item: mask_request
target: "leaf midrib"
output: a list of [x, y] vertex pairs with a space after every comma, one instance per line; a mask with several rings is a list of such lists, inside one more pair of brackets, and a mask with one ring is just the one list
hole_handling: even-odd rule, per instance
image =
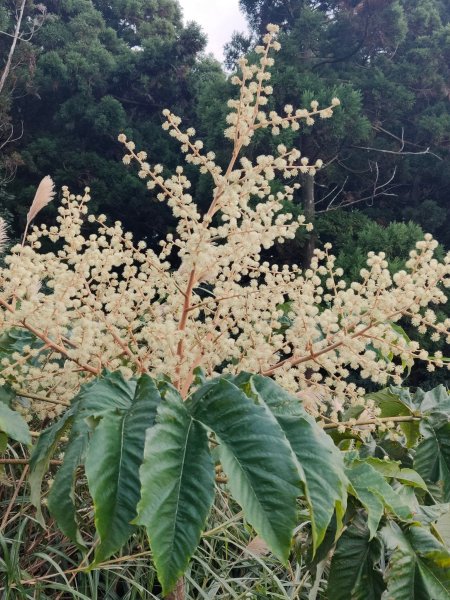
[[[253, 496], [262, 512], [266, 516], [266, 520], [273, 535], [274, 535], [277, 540], [278, 536], [271, 525], [270, 521], [267, 517], [267, 512], [262, 505], [258, 497], [255, 492], [255, 488], [250, 484], [249, 477], [246, 471], [239, 460], [234, 453], [230, 448], [229, 445], [222, 441], [222, 442], [227, 448], [230, 452], [234, 459], [238, 464], [241, 471], [245, 476], [245, 478], [249, 486]], [[284, 480], [283, 483], [287, 483]], [[219, 438], [220, 440], [220, 435]]]
[[121, 418], [121, 426], [120, 447], [120, 451], [118, 465], [119, 464], [114, 496], [115, 498], [111, 514], [110, 524], [116, 520], [118, 508], [118, 504], [119, 490], [120, 488], [119, 483], [121, 479], [123, 462], [123, 456], [124, 442], [123, 444], [124, 437], [125, 425], [126, 419], [130, 414], [129, 412]]
[[180, 474], [178, 480], [178, 489], [176, 501], [176, 511], [174, 516], [173, 523], [172, 531], [170, 537], [170, 546], [171, 554], [173, 553], [174, 547], [175, 534], [178, 522], [178, 508], [180, 505], [181, 487], [181, 483], [183, 478], [185, 461], [186, 457], [189, 436], [194, 421], [191, 417], [189, 423], [186, 433], [182, 459], [180, 466]]
[[441, 446], [440, 440], [439, 440], [436, 429], [432, 426], [431, 425], [431, 429], [433, 434], [433, 438], [437, 447], [437, 455], [436, 460], [439, 461], [439, 465], [445, 467], [445, 468], [448, 478], [450, 478], [450, 468], [448, 467], [446, 459], [442, 451]]
[[422, 568], [426, 570], [428, 575], [432, 577], [433, 579], [446, 594], [448, 599], [449, 597], [450, 599], [450, 595], [449, 591], [443, 584], [436, 576], [431, 569], [430, 570], [424, 561], [421, 557], [417, 557], [417, 564], [419, 568], [420, 571]]

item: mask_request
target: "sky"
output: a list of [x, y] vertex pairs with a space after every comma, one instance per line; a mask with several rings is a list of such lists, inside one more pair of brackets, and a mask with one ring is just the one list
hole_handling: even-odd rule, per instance
[[230, 41], [233, 31], [247, 31], [246, 21], [239, 9], [239, 4], [238, 0], [179, 0], [183, 13], [185, 22], [190, 21], [195, 21], [200, 24], [204, 32], [208, 37], [208, 43], [206, 51], [212, 53], [219, 61], [223, 61], [223, 45]]

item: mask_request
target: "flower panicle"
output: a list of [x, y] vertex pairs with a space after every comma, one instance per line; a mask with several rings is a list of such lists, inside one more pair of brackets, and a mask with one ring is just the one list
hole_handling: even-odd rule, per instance
[[[268, 262], [264, 257], [273, 246], [294, 239], [299, 228], [306, 226], [304, 216], [295, 217], [285, 206], [294, 200], [298, 185], [296, 175], [315, 172], [324, 166], [320, 160], [312, 163], [296, 149], [280, 144], [272, 154], [260, 155], [251, 160], [241, 152], [258, 127], [284, 128], [317, 115], [321, 110], [316, 103], [300, 114], [290, 105], [284, 107], [284, 116], [262, 114], [266, 89], [267, 60], [252, 67], [241, 61], [240, 99], [232, 101], [233, 148], [228, 168], [220, 169], [213, 152], [206, 149], [193, 128], [181, 130], [181, 119], [166, 109], [163, 127], [180, 142], [187, 163], [210, 175], [214, 184], [209, 208], [203, 212], [196, 203], [184, 168], [179, 165], [171, 175], [161, 164], [151, 165], [145, 152], [136, 150], [134, 143], [121, 134], [118, 139], [127, 148], [124, 163], [137, 163], [140, 176], [172, 210], [178, 226], [159, 241], [157, 249], [148, 247], [145, 241], [135, 241], [120, 221], [109, 222], [105, 215], [88, 214], [89, 188], [79, 197], [64, 187], [55, 225], [33, 225], [26, 246], [13, 246], [0, 269], [0, 328], [27, 327], [42, 343], [28, 346], [1, 359], [0, 386], [6, 378], [18, 390], [26, 386], [30, 393], [69, 402], [83, 383], [104, 368], [121, 371], [126, 378], [143, 372], [170, 377], [185, 397], [189, 392], [196, 368], [201, 366], [207, 376], [250, 371], [273, 377], [287, 390], [298, 395], [311, 413], [337, 421], [348, 406], [365, 404], [370, 421], [374, 408], [365, 398], [365, 387], [350, 380], [354, 372], [378, 385], [401, 384], [403, 375], [417, 360], [424, 361], [429, 370], [449, 366], [440, 352], [431, 355], [421, 346], [421, 334], [429, 333], [433, 341], [450, 341], [450, 318], [441, 318], [436, 307], [447, 302], [446, 289], [450, 288], [450, 255], [436, 259], [437, 241], [427, 234], [413, 249], [403, 269], [391, 275], [385, 253], [370, 252], [358, 279], [349, 284], [329, 244], [315, 251], [309, 268]], [[276, 49], [276, 28], [271, 28], [258, 55], [268, 58], [269, 49]], [[58, 412], [57, 404], [31, 404], [38, 417]], [[395, 324], [404, 318], [419, 335], [404, 336]], [[43, 207], [54, 192], [49, 181], [39, 204]], [[54, 244], [54, 251], [41, 252], [41, 242]], [[274, 178], [285, 179], [285, 185], [273, 187]], [[29, 223], [39, 211], [29, 214]]]

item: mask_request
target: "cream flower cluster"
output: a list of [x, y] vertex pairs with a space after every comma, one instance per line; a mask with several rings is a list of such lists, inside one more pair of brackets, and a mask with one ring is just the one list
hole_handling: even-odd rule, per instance
[[[138, 162], [140, 177], [169, 205], [178, 223], [176, 232], [162, 239], [157, 253], [125, 231], [119, 221], [110, 225], [104, 215], [88, 215], [89, 190], [77, 197], [64, 188], [56, 225], [34, 227], [24, 246], [14, 246], [0, 271], [0, 331], [20, 328], [30, 332], [32, 343], [1, 361], [0, 384], [8, 382], [23, 396], [32, 400], [32, 415], [53, 417], [65, 407], [82, 383], [106, 370], [120, 370], [128, 377], [138, 373], [169, 376], [185, 397], [192, 388], [196, 367], [201, 367], [207, 377], [246, 370], [272, 376], [284, 387], [302, 397], [312, 412], [334, 420], [346, 405], [361, 402], [365, 390], [347, 381], [353, 371], [381, 385], [402, 382], [402, 373], [418, 359], [426, 361], [430, 370], [443, 365], [442, 355], [429, 356], [417, 342], [401, 334], [395, 323], [405, 317], [420, 333], [429, 332], [433, 340], [449, 339], [449, 320], [440, 323], [432, 307], [447, 301], [443, 288], [450, 286], [450, 254], [440, 263], [433, 255], [438, 243], [428, 234], [412, 252], [404, 270], [391, 276], [383, 253], [370, 253], [360, 280], [347, 286], [328, 246], [316, 252], [309, 269], [263, 262], [262, 251], [293, 237], [305, 220], [283, 212], [283, 200], [291, 200], [297, 184], [288, 184], [275, 193], [271, 185], [277, 173], [290, 180], [299, 173], [314, 173], [323, 163], [309, 164], [298, 150], [279, 145], [276, 156], [262, 155], [252, 161], [241, 154], [258, 128], [270, 128], [274, 134], [285, 128], [297, 129], [301, 122], [311, 125], [315, 117], [328, 118], [339, 101], [335, 99], [322, 111], [314, 101], [309, 111], [286, 106], [284, 116], [263, 109], [272, 90], [269, 85], [270, 50], [278, 50], [277, 27], [270, 26], [263, 45], [257, 48], [260, 63], [253, 65], [241, 60], [241, 74], [233, 79], [240, 88], [239, 100], [231, 100], [226, 136], [234, 141], [227, 170], [222, 170], [191, 127], [184, 132], [180, 118], [165, 109], [163, 128], [180, 142], [186, 161], [212, 177], [214, 188], [209, 209], [202, 213], [189, 192], [190, 184], [181, 166], [170, 176], [160, 164], [151, 166], [144, 151], [137, 152], [134, 143], [119, 135], [126, 148], [125, 163]], [[52, 252], [41, 251], [43, 237], [55, 244]]]

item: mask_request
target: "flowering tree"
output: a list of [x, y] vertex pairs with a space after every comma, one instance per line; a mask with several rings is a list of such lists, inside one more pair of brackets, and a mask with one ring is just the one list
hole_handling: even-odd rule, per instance
[[[245, 152], [257, 130], [268, 127], [274, 135], [331, 117], [339, 99], [322, 109], [315, 101], [308, 110], [286, 105], [283, 116], [267, 109], [272, 51], [280, 49], [273, 24], [255, 51], [261, 56], [257, 65], [240, 59], [241, 74], [232, 80], [240, 89], [239, 99], [229, 101], [227, 137], [234, 143], [228, 168], [223, 172], [191, 128], [183, 131], [180, 118], [165, 109], [163, 128], [179, 141], [187, 161], [212, 177], [214, 189], [209, 209], [202, 215], [189, 192], [190, 184], [181, 166], [170, 176], [121, 134], [118, 139], [127, 147], [124, 164], [138, 163], [140, 176], [169, 206], [178, 222], [175, 235], [167, 235], [158, 254], [124, 232], [120, 222], [109, 225], [105, 216], [88, 215], [89, 188], [79, 197], [64, 189], [57, 226], [35, 226], [22, 245], [14, 246], [0, 271], [1, 383], [9, 399], [2, 409], [0, 429], [22, 443], [29, 440], [24, 422], [13, 409], [16, 396], [30, 400], [30, 406], [18, 408], [27, 418], [59, 417], [40, 437], [32, 455], [31, 497], [39, 509], [40, 484], [63, 432], [71, 430], [65, 456], [49, 498], [49, 509], [63, 531], [82, 548], [87, 548], [79, 530], [73, 491], [78, 466], [83, 464], [94, 503], [97, 535], [94, 564], [101, 563], [124, 544], [137, 524], [147, 527], [154, 559], [165, 592], [171, 592], [196, 548], [214, 496], [214, 461], [226, 472], [228, 485], [249, 521], [279, 559], [287, 561], [296, 517], [296, 498], [301, 495], [310, 512], [312, 544], [317, 551], [335, 513], [337, 522], [336, 539], [341, 536], [349, 491], [369, 515], [363, 541], [372, 544], [385, 509], [398, 520], [385, 526], [386, 547], [402, 548], [396, 522], [413, 523], [412, 510], [388, 483], [395, 478], [426, 491], [426, 484], [417, 473], [414, 481], [394, 462], [390, 471], [355, 454], [341, 452], [324, 430], [333, 428], [342, 433], [357, 426], [360, 441], [377, 427], [390, 427], [390, 438], [417, 443], [419, 415], [439, 412], [439, 401], [448, 406], [448, 396], [441, 390], [423, 405], [397, 396], [369, 396], [349, 379], [354, 371], [380, 385], [401, 384], [403, 374], [418, 360], [426, 361], [430, 371], [447, 363], [440, 354], [431, 356], [404, 333], [397, 321], [407, 318], [419, 333], [430, 332], [432, 340], [449, 335], [449, 321], [439, 322], [432, 307], [446, 301], [444, 289], [450, 285], [450, 254], [441, 262], [433, 256], [438, 243], [429, 236], [417, 244], [403, 270], [391, 276], [383, 253], [369, 255], [360, 280], [347, 287], [329, 246], [316, 251], [309, 269], [268, 263], [261, 257], [264, 251], [293, 237], [305, 220], [282, 212], [283, 200], [292, 198], [297, 174], [314, 174], [321, 166], [280, 143], [277, 156], [267, 155], [251, 160]], [[419, 472], [432, 483], [442, 479], [430, 465], [434, 452], [429, 443], [419, 453]], [[53, 194], [46, 181], [46, 197], [35, 198], [34, 208], [40, 209]], [[273, 182], [278, 172], [289, 182], [278, 192]], [[434, 422], [421, 435], [430, 440], [439, 428]], [[434, 548], [431, 534], [424, 526], [421, 533]], [[379, 492], [366, 491], [368, 479]], [[31, 207], [29, 222], [38, 213]], [[450, 500], [449, 481], [444, 496]]]

